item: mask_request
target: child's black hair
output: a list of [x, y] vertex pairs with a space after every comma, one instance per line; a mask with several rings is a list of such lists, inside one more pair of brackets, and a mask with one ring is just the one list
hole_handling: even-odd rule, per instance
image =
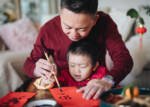
[[100, 51], [98, 47], [98, 44], [94, 42], [87, 40], [79, 40], [81, 41], [73, 42], [68, 49], [67, 54], [67, 58], [69, 58], [69, 54], [72, 53], [70, 54], [82, 55], [86, 55], [91, 59], [93, 67], [95, 65], [97, 61], [99, 61], [100, 56], [98, 55], [100, 55], [99, 52]]

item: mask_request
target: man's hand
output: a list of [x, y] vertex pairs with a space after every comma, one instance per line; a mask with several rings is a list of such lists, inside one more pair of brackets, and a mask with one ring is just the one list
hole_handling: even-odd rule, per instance
[[47, 60], [43, 59], [39, 59], [36, 63], [35, 65], [34, 74], [35, 77], [41, 77], [47, 80], [47, 79], [51, 80], [52, 79], [53, 81], [53, 73], [57, 74], [56, 65], [54, 64], [50, 64]]
[[113, 85], [112, 83], [108, 82], [104, 79], [92, 79], [94, 80], [90, 80], [87, 84], [86, 86], [82, 87], [76, 91], [79, 92], [83, 92], [83, 98], [87, 99], [88, 100], [92, 98], [94, 99], [98, 99], [98, 98], [101, 94], [102, 93], [105, 91], [109, 90]]

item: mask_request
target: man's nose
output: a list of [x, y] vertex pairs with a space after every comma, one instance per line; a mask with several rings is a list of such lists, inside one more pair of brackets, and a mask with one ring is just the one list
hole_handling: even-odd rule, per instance
[[72, 32], [72, 36], [74, 37], [78, 37], [79, 35], [78, 31], [75, 29], [73, 29]]

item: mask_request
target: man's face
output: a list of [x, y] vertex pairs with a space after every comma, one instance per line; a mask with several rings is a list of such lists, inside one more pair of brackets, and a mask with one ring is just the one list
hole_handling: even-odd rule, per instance
[[88, 78], [91, 74], [93, 70], [93, 65], [92, 67], [91, 59], [86, 55], [82, 56], [84, 55], [80, 55], [69, 53], [68, 62], [69, 66], [69, 70], [70, 74], [74, 80], [78, 81], [82, 81]]
[[96, 22], [96, 18], [95, 18], [88, 14], [80, 13], [75, 13], [67, 9], [63, 8], [64, 9], [61, 9], [60, 13], [61, 23], [62, 29], [63, 31], [69, 39], [73, 41], [77, 41], [88, 36], [89, 33], [92, 28], [95, 24]]

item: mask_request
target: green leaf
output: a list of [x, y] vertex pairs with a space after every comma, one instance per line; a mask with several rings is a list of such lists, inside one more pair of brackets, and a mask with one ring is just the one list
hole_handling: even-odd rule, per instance
[[133, 9], [130, 9], [129, 11], [128, 9], [127, 16], [130, 16], [132, 18], [138, 18], [139, 16], [139, 12], [138, 14], [137, 10]]
[[144, 19], [141, 17], [139, 17], [138, 20], [139, 23], [143, 25], [145, 24]]
[[146, 11], [146, 14], [150, 16], [150, 5], [145, 6], [141, 7]]

